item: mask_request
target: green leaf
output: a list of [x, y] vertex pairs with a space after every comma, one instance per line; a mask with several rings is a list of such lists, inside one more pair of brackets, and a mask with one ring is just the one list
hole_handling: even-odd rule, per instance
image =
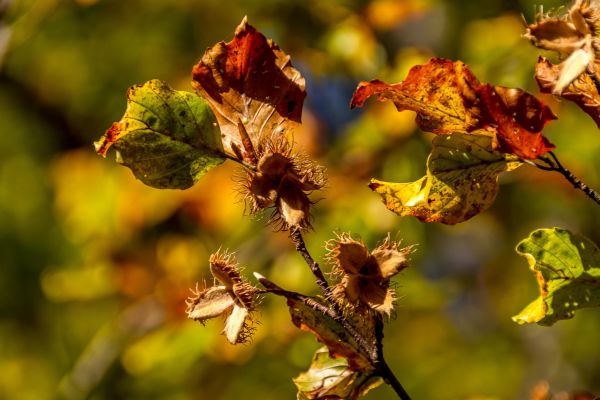
[[529, 237], [518, 244], [516, 249], [517, 253], [525, 257], [536, 276], [540, 289], [540, 296], [512, 319], [520, 324], [529, 323], [537, 323], [541, 325], [551, 325], [559, 320], [572, 318], [576, 310], [587, 307], [600, 306], [600, 249], [588, 239], [580, 235], [574, 234], [565, 229], [554, 228], [550, 229], [540, 229], [531, 233]]
[[214, 115], [205, 101], [194, 93], [173, 90], [169, 85], [159, 80], [151, 80], [144, 84], [131, 87], [127, 93], [128, 102], [125, 114], [120, 121], [113, 124], [95, 145], [97, 153], [104, 156], [112, 144], [117, 151], [117, 162], [130, 168], [136, 177], [149, 186], [162, 189], [184, 189], [192, 187], [206, 172], [225, 161], [225, 155]]
[[427, 172], [426, 176], [414, 182], [406, 183], [396, 183], [384, 182], [373, 179], [369, 186], [382, 197], [384, 202], [389, 209], [402, 216], [414, 216], [425, 222], [441, 222], [447, 224], [454, 224], [465, 221], [490, 207], [493, 203], [499, 189], [498, 177], [501, 172], [514, 170], [523, 163], [515, 156], [493, 150], [493, 137], [484, 131], [476, 131], [472, 133], [459, 133], [437, 136], [432, 140], [433, 147], [427, 162]]
[[295, 325], [301, 329], [312, 333], [316, 336], [318, 341], [326, 345], [330, 352], [334, 355], [346, 358], [353, 369], [366, 371], [372, 368], [371, 364], [365, 350], [361, 349], [354, 338], [347, 332], [341, 324], [332, 318], [312, 308], [300, 301], [288, 297], [287, 302], [292, 320]]
[[357, 399], [365, 394], [370, 390], [378, 386], [383, 382], [381, 378], [370, 373], [358, 372], [350, 368], [348, 361], [344, 358], [333, 358], [326, 347], [322, 347], [316, 351], [310, 367], [308, 371], [301, 374], [293, 380], [298, 389], [298, 399], [304, 400], [323, 399]]

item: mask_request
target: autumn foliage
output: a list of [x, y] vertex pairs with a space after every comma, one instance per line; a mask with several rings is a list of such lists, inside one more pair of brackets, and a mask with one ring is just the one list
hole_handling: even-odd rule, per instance
[[[260, 290], [243, 277], [234, 254], [219, 249], [208, 260], [215, 284], [195, 289], [187, 302], [187, 317], [200, 322], [220, 316], [225, 316], [224, 334], [232, 345], [250, 341], [262, 297], [268, 294], [285, 297], [293, 325], [314, 335], [325, 346], [316, 352], [309, 370], [295, 379], [299, 399], [350, 398], [355, 400], [383, 382], [388, 383], [402, 400], [410, 398], [383, 358], [383, 323], [394, 314], [397, 295], [392, 279], [409, 266], [413, 245], [403, 246], [389, 236], [371, 250], [351, 233], [341, 233], [328, 242], [326, 259], [331, 272], [327, 278], [308, 251], [302, 235], [312, 230], [312, 193], [326, 186], [326, 170], [295, 147], [292, 133], [300, 125], [306, 91], [304, 78], [292, 65], [288, 55], [243, 19], [230, 42], [219, 42], [207, 50], [192, 71], [192, 85], [196, 93], [177, 91], [157, 79], [129, 88], [126, 114], [109, 128], [96, 144], [96, 151], [104, 157], [111, 146], [117, 150], [117, 161], [130, 168], [138, 179], [155, 188], [186, 189], [228, 159], [239, 164], [238, 189], [249, 215], [269, 214], [268, 223], [287, 234], [313, 274], [321, 295], [310, 296], [288, 291], [260, 274], [254, 276], [264, 288]], [[404, 80], [396, 84], [375, 80], [359, 83], [350, 102], [350, 108], [363, 107], [370, 97], [392, 102], [399, 112], [415, 112], [417, 125], [422, 131], [434, 134], [424, 177], [410, 183], [395, 183], [372, 179], [368, 186], [381, 197], [387, 208], [401, 216], [413, 216], [424, 222], [439, 222], [452, 225], [469, 220], [492, 206], [499, 190], [498, 175], [525, 166], [560, 172], [569, 182], [592, 198], [598, 195], [562, 166], [554, 152], [555, 147], [542, 132], [548, 123], [558, 117], [535, 94], [479, 81], [464, 62], [432, 57], [426, 64], [413, 66]], [[516, 322], [548, 325], [573, 316], [576, 309], [600, 305], [599, 267], [600, 251], [592, 241], [563, 229], [536, 230], [516, 248], [518, 253], [525, 256], [540, 285], [540, 297], [513, 318]], [[525, 36], [536, 46], [568, 55], [567, 59], [557, 66], [540, 57], [535, 74], [541, 90], [574, 101], [598, 123], [598, 73], [596, 65], [598, 10], [595, 3], [577, 0], [565, 17], [549, 18], [543, 14], [528, 28]]]

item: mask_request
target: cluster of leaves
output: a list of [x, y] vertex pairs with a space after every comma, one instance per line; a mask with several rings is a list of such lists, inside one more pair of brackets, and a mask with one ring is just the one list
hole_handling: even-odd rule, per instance
[[[435, 134], [425, 176], [417, 181], [406, 183], [383, 182], [376, 179], [371, 179], [370, 188], [381, 196], [385, 205], [396, 214], [416, 217], [421, 221], [454, 224], [466, 221], [492, 205], [499, 189], [498, 178], [500, 173], [514, 170], [525, 164], [548, 170], [554, 170], [555, 165], [544, 156], [556, 147], [541, 133], [546, 124], [557, 117], [542, 101], [520, 89], [481, 84], [463, 62], [434, 58], [426, 64], [413, 67], [403, 82], [389, 85], [378, 80], [359, 83], [351, 101], [351, 107], [361, 107], [370, 96], [377, 96], [380, 101], [392, 100], [398, 111], [410, 110], [415, 112], [417, 125], [424, 131]], [[573, 317], [576, 309], [599, 305], [599, 258], [596, 245], [587, 239], [560, 229], [548, 229], [534, 232], [517, 246], [517, 252], [527, 258], [538, 279], [541, 296], [513, 319], [518, 322], [550, 325], [559, 320]], [[528, 27], [525, 35], [535, 46], [569, 56], [556, 66], [541, 56], [536, 67], [536, 78], [542, 92], [551, 93], [575, 102], [600, 125], [600, 72], [597, 67], [596, 52], [600, 50], [600, 6], [595, 2], [576, 0], [564, 16], [552, 17], [540, 11], [536, 21]], [[554, 155], [550, 152], [557, 166], [562, 167]], [[533, 160], [541, 160], [545, 165], [536, 164]]]
[[[300, 123], [305, 93], [304, 80], [287, 55], [243, 19], [230, 43], [220, 42], [208, 50], [192, 71], [194, 93], [176, 91], [157, 79], [129, 89], [127, 110], [121, 120], [113, 124], [96, 144], [96, 151], [104, 156], [112, 145], [117, 151], [117, 161], [131, 169], [136, 177], [147, 185], [162, 189], [188, 189], [210, 170], [229, 159], [243, 166], [239, 189], [251, 215], [271, 208], [271, 223], [289, 234], [315, 275], [324, 296], [312, 297], [285, 290], [261, 275], [254, 274], [265, 289], [255, 288], [242, 277], [236, 259], [228, 252], [214, 252], [209, 261], [215, 285], [194, 291], [188, 302], [188, 317], [201, 322], [219, 316], [226, 316], [224, 334], [231, 344], [247, 342], [252, 332], [253, 313], [263, 292], [286, 297], [292, 321], [299, 328], [313, 333], [325, 346], [317, 351], [309, 370], [295, 379], [300, 399], [341, 398], [356, 399], [385, 380], [401, 394], [403, 390], [382, 358], [383, 318], [392, 314], [395, 296], [390, 280], [407, 266], [412, 247], [402, 247], [388, 238], [371, 252], [363, 242], [343, 233], [328, 243], [328, 260], [332, 268], [333, 288], [325, 279], [319, 267], [305, 249], [300, 231], [311, 229], [310, 193], [325, 186], [325, 169], [294, 149], [291, 133]], [[399, 111], [414, 110], [417, 124], [423, 131], [435, 134], [425, 176], [411, 183], [391, 183], [373, 179], [369, 187], [382, 196], [387, 208], [402, 216], [414, 216], [424, 222], [461, 223], [490, 208], [499, 190], [498, 176], [526, 164], [552, 170], [561, 166], [551, 151], [556, 147], [542, 134], [545, 125], [557, 117], [543, 102], [523, 90], [480, 83], [464, 62], [433, 58], [426, 64], [413, 67], [404, 81], [392, 85], [376, 80], [360, 83], [351, 100], [351, 108], [360, 107], [372, 96], [392, 101]], [[540, 285], [541, 296], [513, 318], [517, 322], [550, 325], [558, 320], [573, 317], [575, 309], [600, 305], [600, 250], [591, 241], [562, 229], [543, 229], [534, 232], [516, 248], [527, 259]], [[551, 18], [542, 14], [525, 35], [538, 47], [569, 54], [561, 64], [555, 65], [541, 58], [535, 72], [541, 89], [574, 101], [596, 120], [600, 121], [596, 100], [600, 98], [596, 62], [598, 11], [594, 3], [577, 0], [565, 17]], [[550, 152], [556, 164], [544, 156]]]
[[427, 162], [427, 175], [418, 181], [407, 183], [391, 183], [372, 180], [370, 187], [382, 196], [387, 207], [398, 214], [415, 216], [425, 222], [438, 222], [453, 224], [465, 221], [490, 207], [498, 191], [498, 176], [501, 172], [514, 170], [523, 164], [524, 160], [534, 159], [555, 147], [540, 133], [546, 123], [556, 118], [550, 109], [534, 96], [521, 90], [483, 84], [479, 82], [464, 63], [441, 59], [432, 59], [427, 64], [413, 67], [404, 81], [396, 84], [387, 84], [377, 80], [360, 83], [352, 98], [351, 107], [361, 107], [369, 97], [377, 95], [381, 101], [392, 100], [399, 111], [410, 110], [417, 112], [417, 123], [422, 130], [438, 135], [433, 141], [433, 148]]
[[220, 42], [206, 52], [199, 63], [193, 69], [193, 85], [197, 93], [177, 91], [164, 82], [154, 80], [129, 88], [127, 109], [121, 120], [113, 124], [96, 144], [96, 151], [103, 156], [112, 145], [117, 151], [117, 161], [130, 168], [136, 177], [149, 186], [161, 189], [186, 189], [192, 186], [206, 173], [226, 160], [231, 159], [245, 166], [245, 177], [240, 189], [249, 202], [251, 213], [273, 206], [273, 219], [285, 229], [292, 227], [306, 228], [310, 226], [310, 202], [307, 193], [320, 188], [325, 184], [324, 169], [301, 154], [293, 154], [290, 134], [293, 128], [299, 124], [305, 95], [304, 80], [290, 62], [290, 58], [273, 43], [258, 32], [244, 19], [236, 30], [234, 39], [228, 43]]
[[[325, 170], [303, 154], [294, 152], [290, 134], [300, 121], [305, 94], [303, 77], [290, 63], [290, 58], [243, 19], [232, 41], [218, 43], [207, 51], [192, 72], [195, 93], [176, 91], [163, 82], [155, 80], [129, 88], [127, 109], [121, 120], [113, 124], [96, 144], [97, 153], [104, 156], [112, 145], [116, 150], [118, 162], [130, 168], [136, 177], [149, 186], [161, 189], [187, 189], [211, 169], [228, 159], [238, 162], [244, 167], [239, 189], [251, 215], [271, 207], [271, 222], [301, 239], [300, 232], [311, 227], [309, 193], [325, 185]], [[219, 315], [226, 318], [223, 332], [229, 342], [235, 344], [247, 342], [251, 336], [253, 315], [261, 293], [270, 292], [286, 297], [293, 323], [299, 328], [313, 333], [326, 347], [317, 352], [310, 369], [295, 380], [301, 398], [357, 398], [381, 383], [381, 327], [382, 315], [391, 315], [395, 295], [389, 279], [408, 266], [408, 256], [412, 248], [403, 248], [388, 238], [371, 253], [362, 242], [343, 234], [330, 242], [330, 258], [337, 284], [331, 289], [323, 278], [323, 298], [309, 297], [283, 290], [262, 276], [256, 276], [267, 290], [255, 288], [241, 276], [237, 261], [231, 253], [218, 251], [208, 260], [215, 284], [202, 289], [196, 288], [187, 302], [187, 317], [202, 323]]]

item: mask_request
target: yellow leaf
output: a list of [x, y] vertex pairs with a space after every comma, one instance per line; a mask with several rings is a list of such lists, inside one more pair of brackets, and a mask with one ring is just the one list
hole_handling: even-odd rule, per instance
[[454, 224], [465, 221], [490, 207], [494, 200], [498, 191], [498, 176], [501, 172], [514, 170], [522, 164], [517, 157], [499, 152], [493, 150], [493, 138], [484, 131], [477, 131], [471, 134], [459, 133], [447, 136], [438, 136], [434, 138], [432, 151], [428, 159], [426, 176], [412, 183], [394, 183], [384, 182], [373, 179], [370, 184], [371, 189], [381, 195], [385, 204], [389, 209], [402, 216], [414, 216], [425, 222], [441, 222], [447, 224]]

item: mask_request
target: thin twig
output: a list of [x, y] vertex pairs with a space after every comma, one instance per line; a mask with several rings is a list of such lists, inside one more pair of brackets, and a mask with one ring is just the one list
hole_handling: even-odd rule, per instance
[[375, 365], [379, 374], [393, 389], [401, 400], [410, 400], [410, 397], [404, 388], [396, 377], [384, 358], [383, 349], [383, 319], [379, 314], [375, 319], [376, 354], [376, 360]]
[[220, 153], [220, 155], [225, 157], [225, 158], [233, 161], [238, 163], [242, 165], [246, 168], [250, 170], [255, 171], [257, 170], [256, 166], [245, 161], [237, 158], [226, 153]]
[[299, 228], [292, 228], [290, 234], [291, 239], [295, 245], [296, 249], [303, 257], [309, 267], [316, 278], [316, 282], [326, 299], [330, 299], [331, 295], [331, 291], [329, 285], [320, 268], [318, 264], [314, 260], [310, 254], [307, 249], [303, 238], [301, 232]]
[[537, 164], [534, 165], [538, 168], [544, 170], [554, 171], [559, 173], [564, 176], [567, 181], [572, 184], [573, 187], [580, 190], [585, 193], [588, 197], [600, 205], [600, 194], [588, 186], [583, 182], [569, 170], [561, 164], [557, 157], [553, 152], [549, 152], [552, 159], [541, 156], [537, 159], [543, 162], [548, 166], [544, 166]]
[[[550, 166], [544, 166], [527, 159], [521, 159], [521, 161], [529, 165], [545, 171], [554, 171], [554, 168]], [[547, 165], [549, 162], [549, 160], [545, 158], [540, 156], [539, 158], [538, 156], [538, 160], [545, 162]]]

